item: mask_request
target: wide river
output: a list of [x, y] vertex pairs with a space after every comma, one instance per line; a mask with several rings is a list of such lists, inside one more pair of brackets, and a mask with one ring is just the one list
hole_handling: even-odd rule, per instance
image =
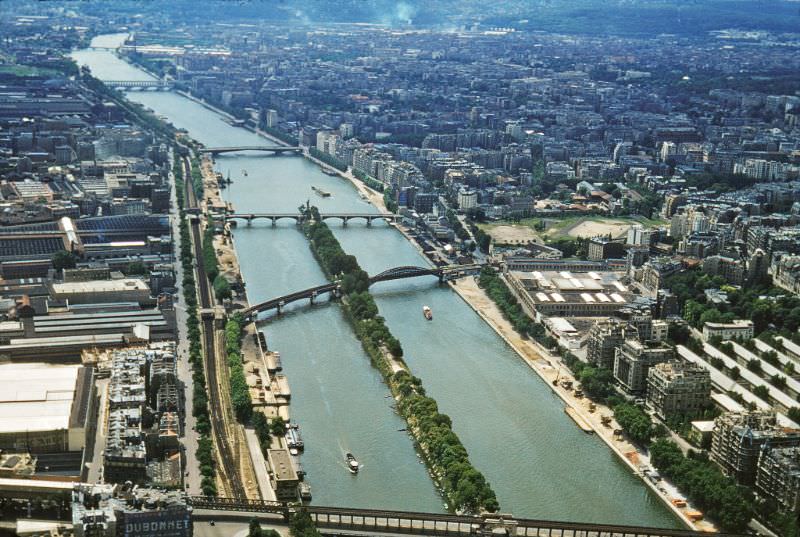
[[[503, 511], [522, 517], [682, 528], [675, 517], [599, 438], [583, 433], [565, 413], [563, 404], [540, 378], [454, 292], [430, 278], [382, 283], [372, 289], [383, 316], [404, 347], [407, 363], [452, 421], [475, 466], [483, 472], [495, 489]], [[403, 428], [406, 424], [394, 413], [389, 393], [377, 371], [373, 369], [337, 305], [324, 303], [312, 307], [297, 303], [278, 319], [271, 315], [261, 321], [270, 347], [280, 352], [292, 390], [291, 417], [302, 426], [306, 448], [303, 460], [316, 504], [440, 512], [444, 506]], [[317, 166], [300, 157], [232, 154], [217, 158], [218, 170], [234, 180], [225, 194], [239, 212], [292, 212], [309, 199], [322, 211], [375, 212], [345, 180], [321, 174]], [[250, 302], [254, 303], [326, 281], [301, 233], [289, 220], [273, 227], [263, 222], [237, 228], [234, 235]], [[230, 126], [217, 114], [176, 93], [130, 92], [127, 97], [148, 107], [208, 146], [260, 145], [267, 142], [247, 130]], [[346, 251], [355, 255], [370, 275], [397, 265], [426, 265], [426, 260], [394, 229], [378, 222], [371, 227], [355, 220], [345, 228], [335, 221], [329, 223]], [[76, 51], [73, 56], [103, 80], [147, 79], [149, 75], [127, 64], [105, 49]], [[364, 467], [356, 477], [346, 472], [342, 454], [353, 451]], [[119, 44], [121, 35], [96, 37], [95, 45]], [[434, 310], [434, 322], [425, 322], [421, 310], [426, 303]], [[313, 184], [333, 193], [323, 200], [311, 191]]]

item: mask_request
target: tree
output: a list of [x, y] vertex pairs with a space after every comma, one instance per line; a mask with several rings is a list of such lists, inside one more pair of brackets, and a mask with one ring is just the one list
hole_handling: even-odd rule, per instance
[[764, 401], [769, 402], [769, 388], [764, 385], [760, 385], [752, 388], [752, 393]]
[[225, 277], [221, 275], [217, 275], [213, 282], [213, 286], [215, 294], [217, 301], [221, 302], [226, 299], [230, 299], [232, 295], [232, 291], [230, 285], [228, 281]]
[[282, 436], [286, 434], [287, 428], [285, 420], [279, 416], [272, 419], [270, 426], [271, 431], [274, 436]]
[[75, 268], [77, 263], [77, 257], [74, 253], [63, 250], [59, 250], [53, 254], [51, 261], [54, 268], [58, 271], [65, 269]]
[[312, 518], [306, 509], [302, 508], [292, 516], [289, 522], [289, 530], [291, 537], [320, 537], [321, 535], [314, 525]]

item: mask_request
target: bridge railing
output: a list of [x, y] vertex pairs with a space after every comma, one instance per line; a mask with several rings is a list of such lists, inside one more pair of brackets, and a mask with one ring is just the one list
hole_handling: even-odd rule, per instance
[[[707, 534], [697, 531], [636, 526], [555, 521], [515, 518], [509, 514], [462, 515], [319, 506], [311, 505], [305, 508], [318, 527], [343, 530], [398, 534], [436, 535], [440, 536], [505, 535], [512, 537], [700, 537]], [[205, 509], [219, 511], [240, 511], [244, 518], [249, 513], [266, 513], [279, 514], [286, 518], [299, 509], [300, 505], [268, 501], [224, 498], [192, 497], [190, 503], [194, 509]], [[715, 534], [719, 537], [735, 537], [729, 534]]]

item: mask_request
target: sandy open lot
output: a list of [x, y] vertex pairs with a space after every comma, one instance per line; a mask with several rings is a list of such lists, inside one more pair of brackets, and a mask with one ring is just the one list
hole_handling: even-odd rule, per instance
[[629, 222], [608, 220], [602, 221], [595, 221], [587, 220], [578, 223], [568, 230], [567, 234], [572, 237], [593, 237], [601, 235], [611, 235], [612, 238], [618, 238], [626, 235], [631, 225]]
[[524, 225], [501, 225], [487, 229], [487, 233], [493, 238], [495, 242], [503, 244], [513, 244], [530, 242], [536, 240], [539, 236], [536, 231], [529, 227]]

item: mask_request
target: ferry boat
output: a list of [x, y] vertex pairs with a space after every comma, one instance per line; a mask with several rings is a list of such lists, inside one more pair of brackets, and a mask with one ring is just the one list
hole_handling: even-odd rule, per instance
[[331, 193], [321, 189], [315, 186], [311, 186], [312, 190], [316, 193], [322, 197], [326, 198], [331, 196]]
[[287, 445], [290, 449], [295, 449], [299, 451], [304, 451], [304, 443], [300, 434], [299, 425], [295, 424], [289, 424], [286, 431], [285, 438]]
[[422, 310], [423, 310], [423, 314], [426, 319], [430, 321], [433, 317], [431, 308], [429, 306], [425, 305]]
[[321, 172], [329, 176], [334, 176], [334, 177], [339, 175], [337, 172], [330, 170], [326, 168], [322, 168]]
[[355, 457], [349, 451], [345, 456], [345, 462], [346, 460], [348, 470], [353, 474], [357, 474], [359, 470], [359, 464]]

